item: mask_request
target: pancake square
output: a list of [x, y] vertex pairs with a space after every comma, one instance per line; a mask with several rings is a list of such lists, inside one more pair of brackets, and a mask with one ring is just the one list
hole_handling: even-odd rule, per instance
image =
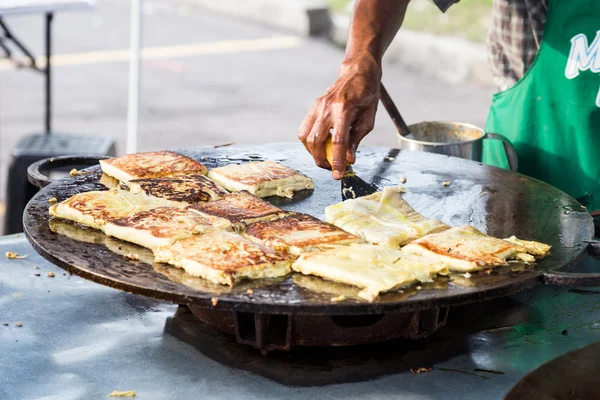
[[177, 241], [200, 234], [212, 229], [231, 229], [231, 224], [225, 219], [212, 216], [204, 216], [185, 209], [169, 207], [163, 207], [140, 212], [130, 216], [113, 220], [106, 224], [104, 231], [107, 235], [151, 249], [158, 247], [171, 245]]
[[414, 283], [431, 281], [436, 274], [447, 274], [448, 270], [447, 266], [441, 263], [403, 252], [402, 250], [370, 244], [353, 244], [346, 246], [341, 246], [321, 252], [304, 253], [291, 265], [294, 271], [307, 275], [312, 275], [336, 282], [356, 286], [362, 289], [357, 296], [373, 302], [381, 293], [397, 290]]
[[124, 183], [128, 183], [132, 180], [139, 179], [173, 177], [183, 175], [205, 175], [208, 169], [199, 162], [189, 157], [170, 151], [159, 151], [157, 152], [149, 152], [129, 154], [124, 156], [100, 161], [101, 168], [104, 173]]
[[255, 243], [235, 233], [224, 231], [212, 231], [204, 234], [179, 241], [172, 245], [154, 249], [155, 261], [166, 263], [182, 268], [190, 275], [203, 278], [215, 283], [231, 286], [244, 279], [251, 279], [272, 278], [284, 276], [291, 272], [290, 266], [293, 260], [291, 257]]
[[393, 248], [397, 248], [425, 235], [431, 233], [446, 230], [449, 226], [438, 220], [432, 220], [424, 217], [417, 212], [402, 198], [403, 188], [399, 187], [390, 187], [368, 196], [351, 199], [325, 208], [326, 221], [362, 238], [368, 243], [384, 245]]
[[301, 214], [293, 214], [275, 221], [261, 221], [253, 223], [246, 228], [245, 235], [252, 240], [279, 251], [299, 255], [304, 252], [319, 250], [326, 247], [334, 245], [345, 245], [359, 242], [360, 238], [345, 231], [331, 224], [322, 221], [312, 216]]
[[295, 191], [310, 189], [314, 189], [314, 183], [312, 179], [301, 173], [279, 163], [271, 161], [264, 161], [262, 162], [253, 162], [237, 165], [233, 165], [212, 169], [208, 173], [208, 177], [216, 182], [229, 191], [233, 192], [238, 191], [245, 190], [258, 197], [278, 196], [292, 198]]
[[249, 224], [259, 221], [272, 221], [283, 217], [289, 214], [289, 213], [245, 191], [231, 193], [220, 200], [192, 205], [187, 209], [206, 215], [210, 215], [224, 218], [230, 221], [235, 230], [242, 230]]
[[148, 210], [162, 206], [164, 206], [164, 202], [157, 200], [143, 198], [130, 193], [130, 192], [113, 189], [106, 191], [94, 191], [79, 193], [60, 203], [54, 205], [49, 208], [49, 212], [51, 216], [68, 220], [97, 229], [102, 230], [107, 223], [111, 220], [128, 216], [140, 211]]
[[403, 248], [405, 252], [425, 257], [429, 259], [447, 264], [451, 270], [467, 272], [507, 265], [509, 260], [517, 260], [529, 263], [535, 262], [535, 252], [524, 246], [505, 240], [495, 238], [487, 235], [471, 226], [460, 226], [438, 233], [428, 235], [414, 241]]
[[175, 177], [139, 179], [133, 180], [128, 183], [128, 187], [132, 193], [165, 200], [175, 206], [186, 206], [202, 202], [217, 200], [222, 198], [229, 193], [204, 175], [183, 175]]

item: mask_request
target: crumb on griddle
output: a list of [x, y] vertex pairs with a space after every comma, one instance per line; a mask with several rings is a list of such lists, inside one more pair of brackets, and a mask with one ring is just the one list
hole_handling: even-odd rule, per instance
[[18, 322], [14, 325], [17, 327], [22, 327], [23, 326], [22, 322]]
[[9, 251], [8, 251], [5, 253], [5, 257], [8, 259], [24, 259], [28, 257], [28, 254], [24, 255], [18, 255], [18, 253]]
[[40, 267], [36, 265], [35, 264], [33, 268], [36, 269], [40, 269]]
[[80, 175], [85, 175], [89, 173], [88, 171], [79, 171], [76, 169], [72, 169], [69, 174], [74, 177]]
[[211, 298], [211, 302], [212, 306], [216, 306], [218, 304], [219, 300], [218, 298]]
[[248, 289], [247, 292], [247, 294], [251, 294], [249, 295], [253, 294], [253, 290], [252, 289]]
[[422, 286], [418, 286], [417, 285], [416, 290], [422, 290]]
[[48, 272], [47, 276], [50, 277], [55, 277], [55, 274], [52, 272]]
[[386, 156], [386, 158], [385, 156], [386, 161], [394, 161], [395, 159], [395, 157]]
[[9, 324], [8, 323], [4, 323], [1, 325], [5, 326], [9, 326]]
[[429, 367], [420, 367], [418, 368], [412, 368], [411, 367], [410, 372], [414, 374], [426, 373], [432, 371], [433, 368]]
[[400, 181], [403, 185], [404, 184], [407, 182], [407, 178], [405, 177], [401, 177]]
[[49, 199], [48, 202], [52, 204], [56, 204], [58, 201], [56, 197], [53, 197]]
[[449, 181], [445, 181], [441, 184], [446, 187], [449, 186], [450, 186], [451, 182]]
[[34, 275], [34, 276], [39, 277], [42, 275], [38, 273], [37, 273], [35, 274]]
[[140, 256], [137, 254], [133, 253], [129, 253], [123, 256], [127, 259], [133, 260], [137, 260], [136, 261], [140, 259]]
[[136, 397], [136, 392], [131, 390], [129, 391], [121, 391], [115, 390], [107, 396], [112, 397]]
[[346, 297], [344, 295], [341, 295], [331, 298], [331, 302], [338, 302], [346, 300]]
[[471, 278], [472, 275], [468, 272], [467, 271], [464, 275], [465, 278], [467, 279]]

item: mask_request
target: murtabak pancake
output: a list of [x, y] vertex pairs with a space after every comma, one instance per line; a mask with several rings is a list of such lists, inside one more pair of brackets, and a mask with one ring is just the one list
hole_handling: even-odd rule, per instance
[[201, 235], [178, 241], [172, 245], [154, 249], [155, 261], [166, 263], [182, 268], [190, 275], [204, 278], [215, 283], [232, 286], [237, 282], [244, 279], [251, 279], [272, 278], [286, 275], [290, 273], [291, 257], [255, 243], [235, 233], [224, 231], [212, 231]]
[[347, 200], [341, 203], [330, 206], [325, 209], [326, 221], [362, 238], [369, 243], [384, 245], [393, 248], [397, 248], [429, 233], [446, 230], [450, 227], [441, 221], [428, 219], [416, 212], [402, 197], [403, 187], [389, 187], [380, 192], [367, 196]]
[[103, 230], [106, 234], [150, 249], [161, 246], [171, 245], [177, 241], [213, 229], [231, 229], [231, 223], [225, 219], [213, 216], [204, 216], [185, 209], [169, 207], [162, 207], [151, 210], [140, 212], [127, 217], [115, 219], [107, 223]]
[[54, 205], [49, 208], [49, 212], [51, 216], [76, 222], [97, 229], [102, 230], [106, 223], [114, 219], [125, 217], [140, 211], [148, 210], [166, 205], [158, 199], [149, 199], [137, 196], [127, 191], [113, 189], [106, 191], [94, 191], [79, 193], [60, 203]]
[[[539, 252], [506, 240], [499, 239], [489, 236], [470, 226], [460, 226], [438, 233], [427, 235], [405, 246], [403, 251], [428, 258], [433, 261], [445, 263], [452, 270], [466, 272], [507, 265], [509, 260], [518, 260], [530, 263], [535, 262], [535, 258], [531, 253]], [[543, 245], [545, 249], [549, 250], [550, 246], [539, 244]]]
[[314, 183], [312, 179], [301, 173], [279, 163], [271, 161], [266, 161], [262, 162], [253, 162], [237, 165], [233, 165], [212, 169], [208, 173], [208, 177], [216, 182], [231, 192], [245, 190], [254, 195], [260, 197], [278, 196], [291, 198], [296, 190], [314, 189]]
[[163, 178], [136, 179], [129, 181], [128, 186], [132, 193], [162, 199], [174, 206], [186, 206], [202, 202], [217, 200], [222, 198], [229, 193], [219, 186], [204, 175], [189, 175]]
[[157, 152], [149, 152], [129, 154], [124, 156], [100, 161], [101, 168], [104, 173], [124, 183], [137, 179], [172, 177], [183, 175], [205, 175], [207, 171], [206, 167], [198, 161], [183, 155], [169, 151], [159, 151]]
[[277, 251], [287, 252], [291, 254], [298, 255], [304, 252], [318, 250], [327, 246], [338, 245], [344, 245], [359, 242], [359, 238], [331, 224], [322, 221], [312, 216], [301, 214], [293, 214], [275, 221], [262, 221], [251, 224], [246, 228], [245, 235], [252, 240], [260, 243]]
[[248, 224], [259, 221], [272, 221], [291, 214], [267, 202], [252, 195], [246, 191], [241, 191], [230, 194], [219, 200], [192, 205], [188, 209], [203, 215], [210, 215], [224, 218], [230, 221], [235, 230], [243, 230]]
[[442, 263], [406, 253], [401, 250], [372, 244], [353, 244], [346, 246], [340, 246], [321, 252], [303, 253], [292, 265], [293, 270], [304, 274], [318, 276], [333, 281], [356, 286], [363, 289], [357, 295], [372, 302], [381, 293], [397, 290], [416, 282], [428, 282], [437, 274], [446, 274], [448, 270], [447, 266]]

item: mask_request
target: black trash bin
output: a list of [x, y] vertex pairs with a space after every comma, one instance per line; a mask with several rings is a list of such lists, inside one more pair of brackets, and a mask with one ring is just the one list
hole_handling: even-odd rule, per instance
[[[45, 158], [67, 155], [102, 156], [115, 156], [116, 149], [114, 140], [108, 137], [59, 134], [35, 134], [26, 136], [20, 139], [12, 154], [12, 159], [8, 169], [6, 210], [3, 234], [9, 234], [22, 232], [22, 214], [27, 203], [39, 189], [28, 182], [27, 169], [31, 164]], [[67, 174], [71, 167], [65, 167], [64, 170]]]

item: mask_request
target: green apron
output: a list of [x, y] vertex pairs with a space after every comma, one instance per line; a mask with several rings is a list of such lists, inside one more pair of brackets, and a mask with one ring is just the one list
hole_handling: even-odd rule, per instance
[[[578, 199], [591, 210], [600, 209], [600, 0], [549, 0], [547, 18], [542, 41], [536, 58], [524, 77], [513, 87], [506, 91], [495, 94], [486, 125], [486, 131], [503, 134], [514, 144], [519, 160], [519, 172], [547, 182]], [[487, 139], [484, 144], [483, 162], [507, 169], [507, 161], [501, 144]]]

